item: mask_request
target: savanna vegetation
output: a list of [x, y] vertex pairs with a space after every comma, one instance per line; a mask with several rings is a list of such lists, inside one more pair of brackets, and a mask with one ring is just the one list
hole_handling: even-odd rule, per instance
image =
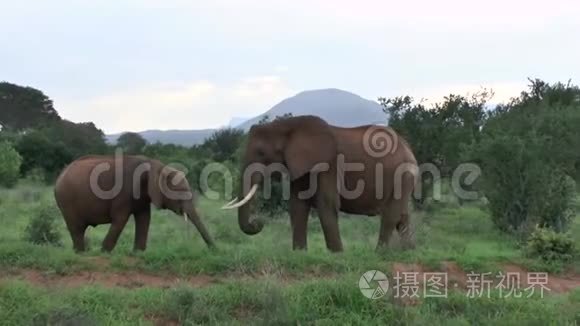
[[[48, 97], [39, 90], [0, 82], [0, 281], [0, 319], [4, 325], [192, 325], [197, 324], [316, 325], [423, 325], [427, 324], [478, 325], [574, 325], [580, 323], [580, 197], [577, 191], [580, 173], [580, 91], [576, 85], [530, 80], [530, 87], [508, 103], [491, 105], [493, 92], [484, 90], [472, 96], [451, 95], [431, 107], [408, 96], [380, 100], [390, 124], [410, 142], [422, 167], [436, 166], [439, 175], [423, 170], [420, 193], [412, 204], [416, 250], [401, 250], [396, 236], [389, 250], [375, 251], [379, 219], [341, 214], [340, 227], [346, 251], [336, 254], [327, 252], [316, 214], [309, 221], [309, 251], [291, 251], [290, 227], [279, 183], [274, 189], [274, 199], [258, 200], [255, 207], [268, 223], [262, 233], [249, 237], [239, 230], [235, 212], [218, 209], [231, 198], [226, 174], [212, 173], [206, 182], [199, 177], [209, 164], [230, 172], [234, 190], [246, 134], [238, 129], [221, 129], [202, 144], [191, 147], [146, 142], [139, 134], [128, 133], [120, 137], [117, 144], [107, 144], [103, 132], [91, 123], [74, 123], [61, 118]], [[219, 248], [209, 251], [192, 227], [169, 211], [154, 211], [147, 252], [132, 253], [133, 226], [130, 220], [113, 254], [100, 253], [100, 243], [108, 229], [106, 225], [88, 229], [89, 251], [76, 255], [52, 194], [53, 179], [69, 161], [86, 154], [114, 153], [118, 147], [129, 153], [150, 156], [183, 169], [200, 194], [198, 207]], [[382, 270], [390, 280], [389, 293], [375, 301], [364, 297], [359, 288], [359, 279], [367, 270]], [[450, 281], [446, 298], [424, 297], [424, 272], [446, 272]], [[396, 296], [394, 278], [404, 272], [418, 273], [419, 298]], [[516, 271], [521, 277], [523, 297], [505, 296], [495, 276]], [[528, 272], [549, 273], [548, 291], [527, 296], [526, 276]], [[473, 296], [468, 274], [489, 273], [495, 280], [488, 293]], [[479, 178], [453, 178], [464, 163], [476, 164], [481, 170]], [[469, 198], [457, 195], [453, 181], [477, 195]], [[221, 194], [217, 199], [202, 195], [210, 192]]]

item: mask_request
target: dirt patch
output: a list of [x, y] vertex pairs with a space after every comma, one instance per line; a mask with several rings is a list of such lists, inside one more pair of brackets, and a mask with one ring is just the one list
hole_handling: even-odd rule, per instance
[[[83, 271], [64, 275], [31, 269], [20, 269], [0, 270], [0, 282], [7, 280], [20, 279], [38, 286], [49, 287], [80, 287], [90, 285], [99, 285], [107, 287], [139, 288], [144, 287], [169, 288], [181, 285], [186, 285], [198, 288], [232, 280], [245, 281], [275, 279], [281, 284], [290, 284], [306, 280], [321, 279], [332, 279], [340, 276], [335, 273], [323, 273], [317, 270], [306, 271], [301, 275], [292, 275], [284, 273], [279, 269], [266, 269], [259, 273], [235, 273], [217, 276], [212, 276], [205, 274], [185, 276], [151, 274], [138, 271], [107, 271], [105, 266], [110, 266], [110, 260], [104, 257], [91, 257], [90, 261], [101, 268], [90, 271]], [[399, 285], [398, 291], [419, 291], [418, 296], [406, 295], [407, 300], [399, 300], [406, 305], [413, 305], [421, 302], [417, 299], [425, 297], [425, 289], [436, 280], [432, 278], [434, 273], [438, 273], [446, 278], [444, 282], [447, 290], [472, 291], [475, 283], [473, 275], [481, 275], [476, 272], [472, 275], [466, 272], [454, 262], [443, 261], [438, 268], [429, 268], [420, 264], [393, 263], [389, 280], [391, 289]], [[580, 275], [569, 273], [565, 275], [556, 275], [548, 274], [544, 283], [547, 293], [566, 293], [580, 288]], [[541, 274], [529, 272], [520, 266], [513, 264], [505, 264], [501, 266], [502, 274], [510, 278], [516, 278], [519, 283], [519, 289], [525, 289], [531, 286], [532, 277]], [[502, 280], [495, 274], [487, 277], [491, 282], [490, 287], [496, 287]]]
[[167, 319], [162, 317], [156, 316], [147, 316], [144, 318], [155, 326], [174, 326], [181, 325], [178, 320]]
[[115, 287], [134, 288], [147, 287], [168, 288], [185, 284], [194, 287], [202, 287], [219, 281], [209, 275], [198, 275], [187, 277], [183, 277], [154, 275], [137, 272], [113, 272], [91, 271], [84, 271], [67, 275], [60, 275], [52, 273], [48, 273], [29, 269], [24, 270], [15, 270], [8, 273], [4, 273], [0, 274], [0, 279], [19, 279], [24, 280], [35, 285], [49, 287], [78, 287], [90, 285], [99, 285], [107, 287]]
[[[96, 270], [106, 270], [112, 267], [113, 262], [110, 258], [102, 256], [92, 256], [90, 257], [84, 257], [83, 259]], [[123, 257], [120, 263], [124, 266], [129, 268], [137, 266], [141, 260], [139, 258], [127, 256], [128, 257]]]
[[106, 269], [110, 267], [111, 266], [111, 262], [109, 258], [99, 256], [96, 256], [92, 257], [87, 257], [85, 258], [89, 263], [92, 266], [98, 269]]
[[[580, 275], [554, 275], [547, 273], [537, 273], [531, 272], [520, 266], [513, 264], [505, 264], [501, 266], [501, 272], [495, 273], [473, 272], [466, 272], [454, 262], [445, 261], [440, 264], [439, 268], [429, 269], [422, 265], [416, 264], [394, 263], [392, 267], [392, 273], [391, 278], [394, 286], [395, 302], [407, 305], [417, 305], [424, 294], [425, 289], [429, 289], [432, 275], [442, 273], [446, 279], [448, 291], [454, 289], [465, 291], [486, 291], [487, 287], [491, 289], [500, 289], [500, 286], [505, 291], [512, 289], [522, 292], [526, 290], [530, 291], [539, 291], [542, 286], [545, 294], [552, 293], [557, 294], [566, 293], [580, 288]], [[420, 292], [417, 296], [413, 295], [415, 289]]]
[[[546, 287], [552, 292], [557, 293], [564, 293], [572, 291], [576, 289], [580, 288], [580, 275], [566, 274], [557, 277], [553, 275], [547, 275], [547, 283]], [[502, 269], [506, 274], [509, 273], [513, 275], [519, 275], [522, 286], [527, 287], [531, 285], [529, 281], [533, 281], [533, 277], [542, 277], [541, 273], [537, 273], [529, 272], [520, 266], [512, 264], [502, 264]]]

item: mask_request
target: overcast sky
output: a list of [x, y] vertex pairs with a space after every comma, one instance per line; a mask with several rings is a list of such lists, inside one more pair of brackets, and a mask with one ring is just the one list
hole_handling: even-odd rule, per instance
[[580, 84], [580, 2], [576, 0], [537, 1], [533, 0], [345, 1], [310, 1], [302, 0], [282, 1], [168, 0], [160, 1], [138, 0], [63, 1], [0, 0], [0, 79], [41, 89], [52, 98], [61, 116], [76, 122], [92, 121], [107, 133], [151, 129], [193, 129], [217, 127], [227, 124], [232, 117], [251, 117], [265, 111], [281, 100], [303, 90], [321, 88], [341, 88], [373, 100], [380, 96], [411, 95], [415, 97], [437, 98], [450, 92], [459, 93], [473, 92], [482, 86], [494, 88], [497, 102], [518, 94], [527, 84], [527, 77], [537, 77], [552, 82], [569, 80]]

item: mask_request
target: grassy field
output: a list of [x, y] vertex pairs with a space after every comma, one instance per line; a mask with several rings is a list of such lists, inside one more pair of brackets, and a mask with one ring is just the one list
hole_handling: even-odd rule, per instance
[[[22, 240], [24, 230], [38, 203], [52, 200], [52, 189], [21, 184], [17, 189], [0, 191], [0, 320], [3, 325], [192, 325], [196, 324], [243, 325], [251, 324], [264, 325], [426, 325], [576, 325], [580, 323], [580, 260], [577, 255], [570, 265], [550, 265], [524, 256], [515, 240], [495, 230], [482, 204], [460, 206], [449, 200], [434, 206], [426, 212], [415, 213], [417, 248], [410, 251], [400, 250], [396, 236], [390, 250], [375, 251], [379, 221], [374, 217], [341, 216], [340, 227], [345, 249], [344, 253], [332, 254], [326, 250], [320, 226], [315, 216], [311, 217], [307, 252], [291, 251], [291, 236], [288, 217], [273, 218], [259, 235], [247, 236], [238, 229], [235, 212], [219, 210], [223, 202], [200, 200], [199, 209], [218, 246], [216, 251], [208, 250], [193, 227], [168, 211], [154, 211], [147, 252], [135, 254], [131, 251], [134, 232], [132, 221], [127, 225], [114, 252], [106, 255], [100, 252], [100, 243], [108, 229], [106, 225], [87, 230], [91, 250], [80, 255], [74, 253], [62, 219], [57, 219], [63, 242], [63, 247], [33, 245]], [[466, 278], [469, 272], [497, 275], [501, 271], [548, 272], [553, 289], [541, 297], [537, 291], [533, 297], [507, 298], [495, 288], [479, 297], [470, 298]], [[395, 275], [400, 272], [446, 272], [450, 281], [447, 298], [423, 297], [423, 284], [419, 284], [419, 299], [398, 298], [393, 288]], [[376, 300], [365, 298], [359, 288], [359, 278], [367, 270], [379, 270], [386, 274], [390, 282], [390, 292]], [[576, 218], [571, 231], [580, 248], [580, 219]]]

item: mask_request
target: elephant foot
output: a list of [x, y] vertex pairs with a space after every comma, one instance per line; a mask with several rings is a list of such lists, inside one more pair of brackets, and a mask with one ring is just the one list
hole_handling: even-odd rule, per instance
[[74, 252], [77, 254], [81, 254], [87, 251], [86, 250], [85, 248], [73, 248]]
[[307, 246], [304, 244], [293, 244], [293, 250], [296, 251], [307, 251]]
[[343, 249], [342, 244], [338, 244], [340, 245], [331, 245], [327, 246], [327, 248], [330, 252], [334, 253], [338, 253], [343, 252]]
[[416, 244], [413, 241], [410, 240], [402, 242], [402, 249], [405, 250], [412, 250], [416, 248]]
[[114, 246], [106, 245], [108, 244], [103, 244], [101, 248], [101, 252], [104, 253], [111, 253], [114, 248]]
[[386, 252], [389, 248], [389, 247], [388, 243], [380, 242], [376, 245], [375, 250], [375, 251], [379, 253]]
[[146, 247], [134, 247], [133, 249], [133, 253], [138, 253], [146, 251]]

